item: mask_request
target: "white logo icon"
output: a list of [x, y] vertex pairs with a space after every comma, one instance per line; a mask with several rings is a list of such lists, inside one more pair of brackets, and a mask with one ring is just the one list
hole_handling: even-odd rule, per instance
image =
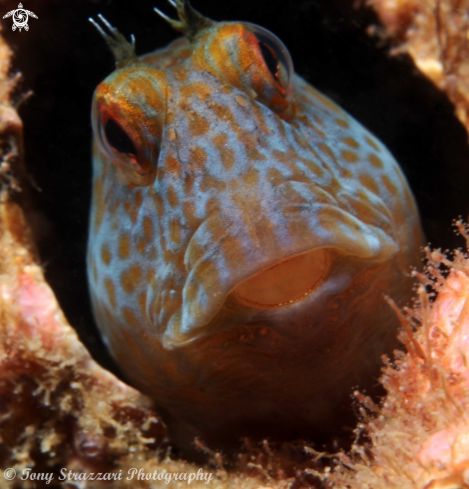
[[23, 6], [20, 2], [17, 9], [9, 12], [3, 16], [4, 19], [8, 17], [13, 16], [13, 21], [12, 30], [14, 31], [18, 28], [21, 33], [22, 27], [27, 31], [29, 30], [28, 21], [29, 16], [37, 19], [38, 17], [31, 11], [24, 9], [23, 10]]

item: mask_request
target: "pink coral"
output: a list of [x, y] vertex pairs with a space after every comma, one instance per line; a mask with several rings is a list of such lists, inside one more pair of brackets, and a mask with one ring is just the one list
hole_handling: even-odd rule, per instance
[[[427, 271], [425, 275], [416, 273], [422, 282], [418, 289], [418, 301], [414, 309], [407, 309], [406, 317], [394, 306], [403, 326], [400, 336], [407, 348], [408, 353], [397, 352], [395, 362], [387, 361], [381, 381], [388, 392], [380, 409], [369, 399], [357, 394], [363, 405], [361, 409], [363, 420], [358, 431], [367, 435], [371, 442], [369, 446], [357, 443], [353, 449], [351, 459], [342, 464], [330, 478], [337, 487], [347, 486], [353, 488], [435, 488], [469, 487], [469, 378], [469, 260], [463, 252], [457, 251], [452, 261], [439, 251], [427, 250]], [[435, 300], [425, 289], [430, 285], [437, 293]], [[458, 221], [460, 232], [468, 237], [467, 229]], [[443, 273], [445, 268], [450, 271], [446, 278]]]

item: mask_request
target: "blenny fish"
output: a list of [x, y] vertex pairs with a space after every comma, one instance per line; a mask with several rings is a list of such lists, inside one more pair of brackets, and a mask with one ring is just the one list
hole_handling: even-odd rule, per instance
[[197, 435], [213, 446], [228, 446], [244, 436], [283, 438], [313, 438], [342, 423], [341, 415], [350, 411], [352, 387], [364, 389], [377, 383], [381, 355], [395, 347], [397, 318], [383, 297], [387, 295], [403, 305], [411, 296], [410, 267], [419, 265], [423, 237], [417, 207], [404, 175], [386, 147], [352, 117], [294, 73], [290, 54], [280, 40], [264, 28], [245, 22], [214, 22], [195, 11], [186, 0], [169, 0], [178, 12], [179, 21], [156, 11], [185, 36], [154, 52], [137, 58], [131, 43], [101, 17], [102, 27], [95, 22], [116, 58], [116, 70], [97, 87], [92, 105], [93, 145], [93, 188], [88, 251], [89, 286], [95, 318], [106, 343], [129, 381], [153, 397], [178, 446], [189, 447]]

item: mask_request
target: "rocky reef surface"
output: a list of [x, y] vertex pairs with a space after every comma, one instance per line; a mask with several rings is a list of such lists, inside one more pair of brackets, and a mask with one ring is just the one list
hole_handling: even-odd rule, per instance
[[417, 67], [441, 89], [445, 91], [455, 106], [457, 115], [461, 122], [469, 129], [469, 40], [467, 34], [469, 30], [469, 2], [465, 0], [437, 0], [433, 1], [415, 0], [368, 0], [369, 4], [376, 10], [386, 30], [386, 36], [392, 39], [395, 44], [394, 53], [406, 52], [411, 56]]

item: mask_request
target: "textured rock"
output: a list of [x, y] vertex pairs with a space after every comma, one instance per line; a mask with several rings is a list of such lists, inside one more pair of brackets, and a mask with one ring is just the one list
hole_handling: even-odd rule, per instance
[[455, 105], [457, 116], [464, 125], [469, 129], [469, 58], [468, 54], [469, 42], [467, 36], [469, 25], [469, 18], [468, 14], [469, 4], [468, 0], [438, 0], [434, 1], [418, 0], [368, 0], [369, 4], [376, 10], [386, 28], [388, 36], [395, 40], [397, 46], [395, 52], [407, 52], [412, 58], [419, 69], [435, 83], [438, 87], [446, 92], [449, 98]]

